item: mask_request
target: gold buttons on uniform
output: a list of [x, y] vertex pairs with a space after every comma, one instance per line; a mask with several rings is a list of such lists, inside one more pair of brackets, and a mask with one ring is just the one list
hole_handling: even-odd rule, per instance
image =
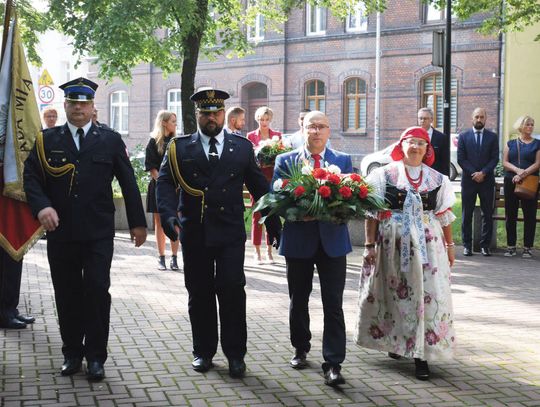
[[208, 187], [205, 187], [204, 190], [207, 191], [208, 191]]
[[199, 175], [197, 173], [193, 173], [193, 177], [197, 177]]
[[220, 207], [220, 211], [224, 211], [226, 209], [224, 207]]

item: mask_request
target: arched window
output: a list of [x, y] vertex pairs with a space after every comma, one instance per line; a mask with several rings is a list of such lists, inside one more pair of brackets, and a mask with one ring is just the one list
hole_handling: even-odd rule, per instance
[[[443, 90], [443, 80], [441, 74], [433, 74], [424, 78], [421, 83], [421, 107], [428, 107], [432, 109], [434, 113], [434, 118], [432, 126], [441, 130], [443, 126], [443, 111], [444, 107]], [[451, 79], [451, 127], [454, 132], [457, 125], [457, 80], [454, 78]]]
[[344, 83], [344, 131], [349, 132], [360, 132], [364, 133], [366, 130], [367, 112], [366, 105], [367, 96], [366, 91], [366, 82], [359, 78], [349, 78]]
[[170, 89], [167, 93], [167, 110], [175, 113], [177, 120], [177, 134], [183, 134], [182, 110], [181, 97], [181, 93], [180, 89]]
[[110, 121], [111, 127], [123, 135], [128, 135], [128, 96], [126, 91], [117, 91], [110, 94]]
[[325, 85], [323, 81], [317, 80], [313, 80], [306, 82], [305, 87], [305, 108], [312, 110], [318, 110], [325, 113]]

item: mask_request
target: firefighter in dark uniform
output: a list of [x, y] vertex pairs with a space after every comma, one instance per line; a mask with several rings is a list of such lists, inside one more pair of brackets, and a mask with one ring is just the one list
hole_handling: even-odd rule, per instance
[[[188, 306], [193, 338], [193, 370], [204, 373], [213, 366], [212, 359], [218, 348], [218, 323], [216, 297], [219, 302], [219, 313], [221, 328], [221, 345], [229, 364], [230, 377], [243, 377], [246, 369], [244, 361], [247, 339], [244, 261], [246, 234], [244, 220], [243, 183], [257, 200], [268, 191], [268, 183], [257, 164], [250, 140], [224, 131], [224, 102], [229, 96], [226, 92], [215, 89], [206, 89], [193, 94], [190, 99], [196, 103], [198, 131], [193, 134], [174, 138], [170, 143], [162, 164], [157, 184], [157, 202], [163, 228], [169, 238], [175, 241], [180, 233], [184, 266], [185, 283], [189, 296]], [[278, 243], [281, 229], [279, 218], [270, 216], [266, 222], [267, 230], [272, 240]], [[175, 191], [180, 188], [179, 198]]]
[[37, 136], [35, 145], [25, 163], [24, 182], [28, 202], [34, 214], [47, 231], [47, 252], [57, 307], [65, 360], [61, 371], [62, 375], [72, 375], [80, 370], [83, 357], [87, 360], [87, 375], [90, 380], [101, 380], [105, 375], [103, 365], [107, 357], [107, 347], [111, 299], [109, 291], [114, 232], [114, 208], [111, 183], [114, 176], [119, 180], [125, 202], [131, 236], [137, 246], [142, 245], [146, 238], [146, 222], [141, 197], [125, 145], [118, 133], [112, 130], [95, 126], [91, 121], [94, 105], [93, 100], [97, 85], [86, 78], [78, 78], [60, 86], [64, 91], [67, 123], [44, 131]]

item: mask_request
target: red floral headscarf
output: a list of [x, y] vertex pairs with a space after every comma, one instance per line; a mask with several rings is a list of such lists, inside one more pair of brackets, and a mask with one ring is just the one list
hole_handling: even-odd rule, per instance
[[403, 141], [410, 138], [416, 138], [424, 140], [428, 143], [425, 156], [424, 155], [423, 161], [426, 165], [431, 166], [435, 160], [435, 153], [430, 141], [429, 135], [427, 131], [421, 127], [414, 126], [406, 129], [401, 135], [399, 141], [394, 148], [391, 153], [391, 157], [394, 161], [398, 161], [403, 159], [404, 155], [402, 144]]

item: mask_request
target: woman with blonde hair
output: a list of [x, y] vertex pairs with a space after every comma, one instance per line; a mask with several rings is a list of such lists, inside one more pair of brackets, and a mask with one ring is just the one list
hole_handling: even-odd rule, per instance
[[[273, 118], [273, 112], [268, 106], [262, 106], [257, 109], [254, 116], [259, 126], [256, 130], [252, 131], [247, 134], [247, 138], [252, 142], [255, 149], [258, 147], [261, 141], [271, 139], [274, 137], [281, 139], [281, 132], [270, 129], [270, 124]], [[258, 264], [262, 264], [261, 246], [263, 227], [259, 222], [261, 216], [259, 212], [254, 212], [252, 216], [251, 234], [252, 242], [256, 251], [255, 256], [255, 260]], [[266, 166], [260, 168], [270, 184], [274, 170], [273, 166], [270, 167]], [[272, 247], [267, 236], [266, 248], [267, 246], [267, 260], [271, 263], [273, 262]]]
[[[158, 261], [158, 270], [166, 270], [165, 253], [165, 235], [161, 223], [159, 214], [157, 209], [156, 194], [156, 182], [159, 173], [159, 169], [167, 148], [168, 144], [172, 138], [176, 136], [176, 132], [177, 118], [175, 113], [170, 111], [162, 110], [157, 114], [152, 132], [146, 148], [145, 169], [150, 172], [151, 180], [148, 187], [147, 200], [147, 212], [153, 214], [154, 225], [158, 251], [159, 256]], [[170, 242], [172, 255], [170, 263], [171, 270], [178, 270], [177, 254], [179, 247], [179, 240]]]
[[520, 183], [529, 175], [538, 175], [540, 166], [540, 140], [536, 140], [532, 136], [534, 128], [534, 119], [527, 115], [519, 117], [513, 127], [519, 132], [518, 138], [509, 140], [503, 150], [503, 166], [505, 170], [504, 182], [507, 246], [504, 256], [511, 257], [516, 256], [516, 243], [517, 237], [516, 224], [520, 202], [524, 219], [524, 227], [523, 258], [531, 258], [535, 235], [536, 223], [537, 201], [538, 197], [530, 199], [519, 198], [514, 192], [516, 184]]

